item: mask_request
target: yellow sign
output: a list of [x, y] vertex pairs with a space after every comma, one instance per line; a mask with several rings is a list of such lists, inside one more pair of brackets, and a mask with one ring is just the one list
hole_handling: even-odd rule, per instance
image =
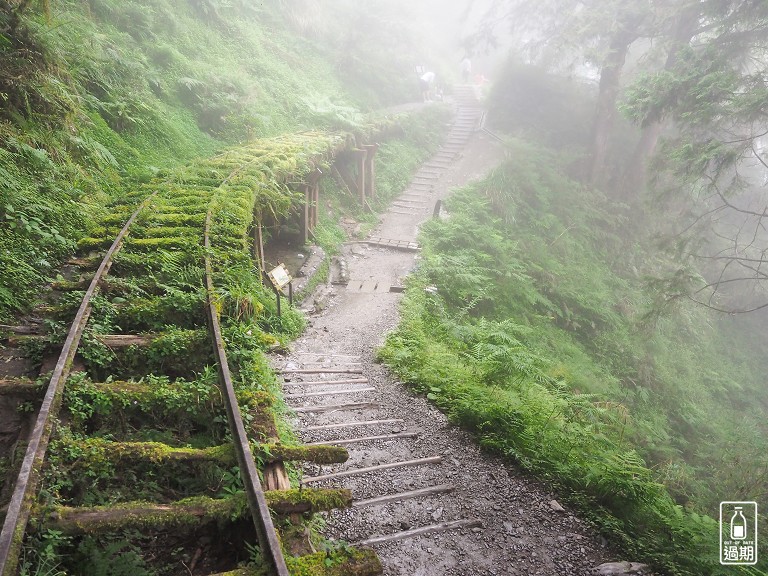
[[292, 278], [284, 264], [280, 264], [268, 273], [268, 276], [276, 290], [281, 290], [292, 281]]

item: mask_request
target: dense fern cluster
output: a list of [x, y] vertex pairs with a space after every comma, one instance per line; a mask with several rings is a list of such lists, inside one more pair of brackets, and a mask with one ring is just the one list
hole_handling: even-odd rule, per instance
[[768, 488], [760, 472], [768, 464], [759, 451], [767, 442], [759, 431], [762, 407], [745, 405], [744, 397], [766, 399], [761, 387], [765, 366], [749, 357], [751, 349], [733, 350], [734, 327], [728, 319], [711, 318], [704, 310], [686, 307], [660, 315], [652, 312], [653, 299], [641, 276], [658, 263], [619, 235], [624, 218], [609, 213], [605, 198], [568, 179], [556, 167], [557, 159], [547, 151], [515, 142], [510, 160], [480, 184], [456, 192], [448, 202], [450, 218], [432, 221], [423, 227], [424, 259], [408, 290], [401, 327], [390, 336], [382, 354], [395, 370], [459, 422], [478, 434], [482, 444], [561, 486], [611, 537], [619, 537], [622, 546], [639, 558], [651, 559], [668, 574], [719, 574], [716, 518], [720, 499], [761, 500]]

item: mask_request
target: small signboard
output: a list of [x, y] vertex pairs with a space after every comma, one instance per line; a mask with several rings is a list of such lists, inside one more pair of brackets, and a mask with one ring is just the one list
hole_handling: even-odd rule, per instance
[[292, 278], [284, 264], [280, 264], [275, 268], [267, 273], [272, 284], [276, 290], [281, 290], [292, 281]]

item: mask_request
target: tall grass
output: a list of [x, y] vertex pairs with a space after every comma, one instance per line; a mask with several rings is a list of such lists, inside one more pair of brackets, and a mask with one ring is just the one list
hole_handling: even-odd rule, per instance
[[[557, 158], [549, 151], [515, 143], [509, 162], [480, 184], [456, 192], [448, 202], [450, 219], [430, 222], [422, 228], [423, 260], [408, 288], [400, 327], [390, 335], [380, 355], [403, 379], [428, 396], [455, 421], [476, 433], [481, 444], [555, 484], [632, 558], [652, 562], [662, 574], [726, 574], [719, 564], [716, 517], [720, 500], [762, 500], [768, 495], [767, 466], [761, 402], [767, 399], [761, 384], [766, 362], [740, 351], [749, 337], [717, 330], [720, 320], [699, 309], [683, 307], [663, 317], [649, 315], [653, 299], [641, 276], [658, 264], [639, 246], [621, 242], [622, 217], [613, 215], [605, 198], [568, 179], [557, 168]], [[748, 391], [759, 402], [750, 406], [735, 400]]]

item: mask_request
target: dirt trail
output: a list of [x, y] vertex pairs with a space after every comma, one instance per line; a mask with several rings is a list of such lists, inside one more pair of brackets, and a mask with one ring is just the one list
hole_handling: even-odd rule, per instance
[[[415, 253], [353, 243], [346, 249], [350, 280], [346, 287], [336, 287], [325, 310], [311, 318], [309, 330], [295, 344], [291, 356], [275, 359], [276, 365], [287, 370], [346, 370], [339, 373], [326, 372], [285, 374], [287, 403], [298, 409], [295, 426], [304, 441], [324, 441], [381, 435], [402, 437], [347, 444], [351, 457], [346, 464], [322, 468], [307, 466], [305, 477], [439, 455], [441, 462], [332, 479], [311, 485], [350, 487], [356, 500], [450, 484], [455, 491], [330, 513], [325, 531], [327, 536], [355, 543], [373, 537], [461, 520], [478, 520], [482, 526], [456, 529], [374, 545], [384, 562], [386, 575], [418, 576], [469, 575], [585, 575], [608, 558], [602, 543], [575, 515], [550, 504], [556, 496], [498, 459], [481, 453], [470, 436], [447, 422], [446, 417], [421, 397], [415, 396], [382, 366], [374, 362], [375, 351], [398, 322], [398, 306], [402, 295], [388, 290], [399, 285], [416, 263]], [[419, 224], [431, 216], [436, 199], [447, 197], [450, 190], [485, 175], [502, 160], [503, 150], [484, 132], [466, 130], [476, 115], [470, 95], [465, 94], [457, 109], [456, 122], [441, 152], [427, 162], [370, 236], [415, 242]], [[378, 404], [376, 408], [323, 411], [320, 406], [367, 401]], [[389, 420], [379, 424], [346, 425], [375, 420]], [[317, 396], [323, 391], [344, 393]]]

